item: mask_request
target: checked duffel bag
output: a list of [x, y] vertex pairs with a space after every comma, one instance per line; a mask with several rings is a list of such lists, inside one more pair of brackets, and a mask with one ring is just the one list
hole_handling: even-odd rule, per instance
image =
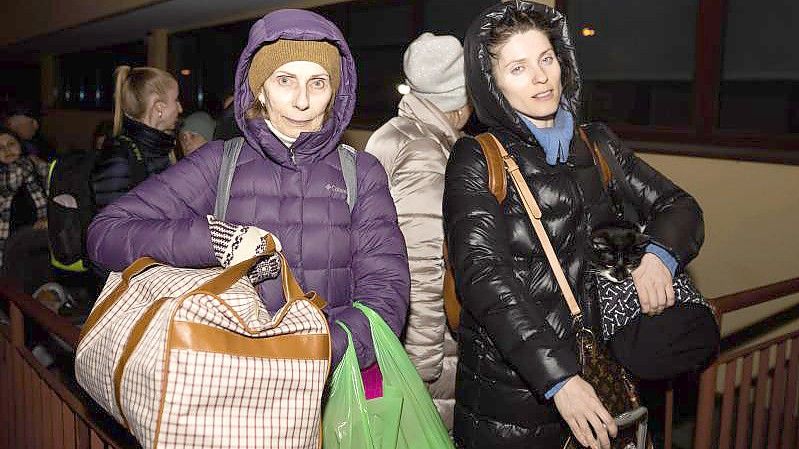
[[245, 273], [261, 258], [276, 253], [274, 240], [267, 234], [265, 254], [227, 268], [191, 269], [169, 267], [149, 258], [139, 259], [121, 273], [112, 273], [84, 326], [76, 353], [76, 374], [78, 382], [101, 406], [134, 435], [144, 448], [259, 448], [282, 449], [316, 448], [320, 446], [322, 393], [330, 365], [330, 339], [327, 321], [322, 312], [324, 301], [314, 292], [304, 293], [293, 276], [284, 256], [280, 252], [282, 281], [286, 304], [271, 317]]

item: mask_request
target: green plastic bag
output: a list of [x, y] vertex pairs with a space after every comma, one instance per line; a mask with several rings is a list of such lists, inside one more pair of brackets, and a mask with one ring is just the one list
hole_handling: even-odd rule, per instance
[[378, 314], [362, 304], [356, 303], [355, 307], [362, 311], [369, 320], [378, 363], [383, 377], [383, 397], [366, 400], [359, 367], [354, 351], [350, 332], [343, 323], [337, 322], [347, 333], [349, 345], [330, 382], [330, 394], [323, 413], [323, 449], [453, 449], [453, 444], [425, 386], [408, 358], [402, 345], [389, 327]]

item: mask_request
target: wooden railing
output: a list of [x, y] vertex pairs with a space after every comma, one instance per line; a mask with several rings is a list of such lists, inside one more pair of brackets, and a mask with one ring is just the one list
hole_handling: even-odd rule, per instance
[[[793, 449], [799, 444], [797, 416], [799, 365], [799, 332], [793, 332], [750, 347], [722, 355], [703, 372], [700, 378], [693, 449], [742, 449], [746, 448]], [[726, 313], [740, 310], [794, 294], [799, 293], [799, 277], [710, 300], [716, 309], [721, 321]], [[671, 449], [672, 443], [671, 427], [674, 396], [670, 390], [666, 399], [666, 426], [665, 449]], [[717, 407], [717, 390], [723, 384], [720, 407]], [[719, 372], [724, 374], [719, 386]]]
[[[131, 436], [117, 425], [87, 397], [58, 374], [43, 367], [25, 344], [26, 318], [73, 349], [77, 346], [79, 330], [20, 290], [13, 282], [0, 279], [0, 304], [7, 303], [10, 316], [10, 325], [0, 327], [0, 447], [42, 449], [56, 448], [83, 449], [125, 449], [137, 447]], [[799, 373], [799, 332], [794, 332], [751, 347], [723, 355], [703, 372], [700, 381], [693, 449], [740, 449], [747, 448], [790, 449], [799, 446], [797, 406]], [[711, 300], [722, 318], [724, 314], [760, 304], [799, 292], [799, 277], [789, 280], [717, 298]], [[670, 390], [666, 398], [666, 422], [665, 449], [672, 449], [671, 425], [674, 396]], [[719, 420], [715, 419], [717, 407], [717, 373], [723, 373]]]
[[23, 292], [12, 282], [0, 279], [0, 303], [6, 303], [10, 320], [8, 326], [0, 326], [0, 448], [41, 449], [122, 449], [137, 447], [131, 436], [119, 427], [72, 382], [61, 374], [47, 369], [36, 358], [26, 344], [26, 325], [38, 326], [73, 349], [78, 343], [79, 329], [58, 316]]

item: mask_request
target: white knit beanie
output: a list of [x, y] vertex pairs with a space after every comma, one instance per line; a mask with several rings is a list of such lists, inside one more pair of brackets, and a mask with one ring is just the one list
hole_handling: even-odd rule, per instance
[[437, 36], [428, 32], [421, 35], [411, 43], [405, 52], [403, 64], [406, 80], [413, 94], [430, 101], [442, 111], [447, 112], [459, 109], [467, 103], [467, 97], [465, 88], [464, 61], [462, 45], [456, 37], [449, 35]]

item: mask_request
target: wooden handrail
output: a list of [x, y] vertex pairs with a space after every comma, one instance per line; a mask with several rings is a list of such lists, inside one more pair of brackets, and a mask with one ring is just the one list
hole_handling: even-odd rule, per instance
[[743, 291], [714, 298], [710, 300], [716, 308], [719, 315], [760, 304], [775, 299], [797, 293], [799, 293], [799, 277], [790, 279]]
[[[12, 302], [27, 316], [33, 319], [48, 331], [54, 334], [74, 349], [77, 345], [79, 337], [79, 329], [39, 303], [32, 300], [31, 296], [23, 292], [16, 281], [8, 278], [0, 278], [0, 299]], [[716, 308], [719, 315], [749, 307], [799, 292], [799, 277], [790, 279], [710, 299]]]
[[23, 315], [32, 319], [47, 331], [55, 335], [74, 350], [77, 346], [79, 338], [79, 328], [73, 325], [44, 306], [22, 290], [17, 282], [8, 278], [0, 278], [0, 301], [4, 300], [12, 303], [19, 308]]
[[[697, 410], [694, 434], [694, 449], [708, 449], [712, 447], [713, 433], [713, 410], [715, 406], [715, 398], [718, 368], [722, 359], [716, 359], [700, 376], [697, 404]], [[716, 308], [721, 321], [724, 314], [757, 305], [772, 300], [793, 294], [799, 293], [799, 277], [711, 299], [710, 301]]]
[[778, 337], [772, 338], [762, 343], [755, 345], [746, 347], [729, 353], [725, 353], [715, 360], [715, 365], [722, 365], [743, 357], [749, 354], [757, 352], [775, 345], [781, 342], [799, 337], [799, 331], [794, 331], [794, 332], [783, 334]]

